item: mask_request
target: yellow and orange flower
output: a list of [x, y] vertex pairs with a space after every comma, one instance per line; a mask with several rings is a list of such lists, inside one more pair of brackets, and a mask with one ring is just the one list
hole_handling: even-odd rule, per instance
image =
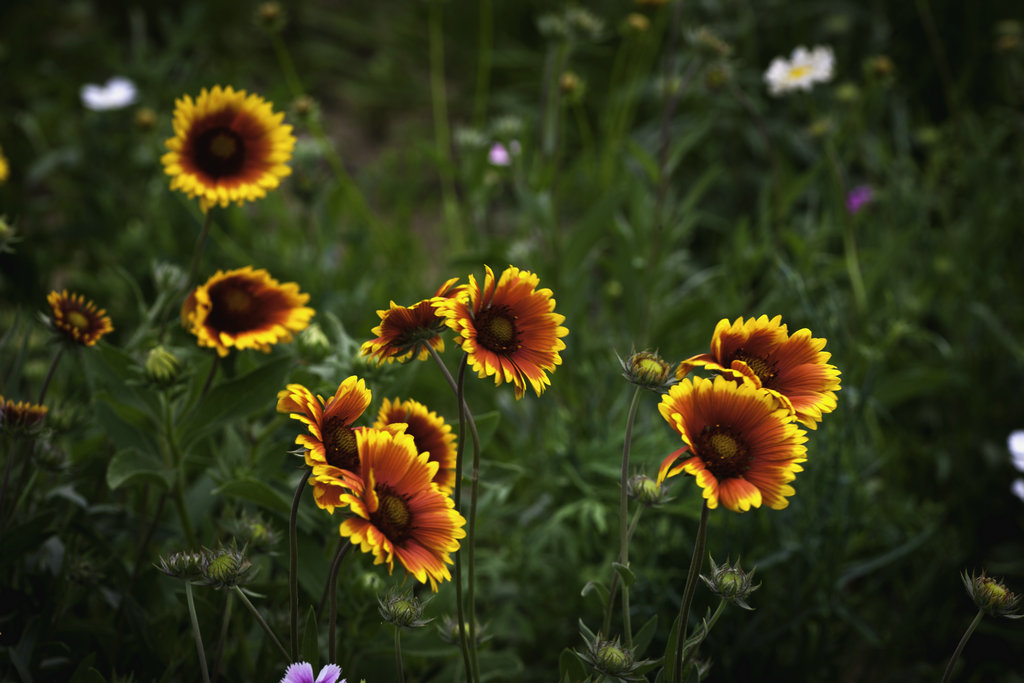
[[435, 312], [434, 303], [458, 295], [465, 287], [455, 285], [459, 278], [451, 278], [439, 288], [434, 296], [407, 307], [390, 302], [389, 309], [376, 311], [382, 322], [370, 332], [378, 337], [364, 343], [361, 348], [361, 354], [375, 358], [378, 363], [399, 361], [405, 362], [413, 358], [420, 361], [428, 359], [429, 353], [428, 345], [439, 352], [444, 352], [444, 341], [440, 335], [445, 326], [445, 320]]
[[[787, 497], [796, 493], [789, 484], [802, 469], [798, 463], [806, 461], [806, 432], [798, 427], [791, 412], [766, 391], [719, 376], [712, 381], [704, 378], [686, 379], [672, 387], [659, 403], [659, 411], [672, 428], [679, 433], [686, 446], [663, 460], [656, 483], [684, 471], [694, 475], [709, 508], [716, 508], [720, 501], [726, 508], [739, 512], [764, 504], [773, 509], [781, 509], [788, 505]], [[675, 462], [688, 451], [690, 455], [680, 463]]]
[[29, 428], [41, 422], [45, 417], [48, 411], [47, 406], [22, 401], [16, 402], [6, 398], [0, 393], [0, 428], [19, 429]]
[[66, 289], [59, 293], [55, 290], [49, 293], [47, 299], [52, 311], [54, 328], [67, 339], [83, 346], [92, 346], [103, 336], [114, 329], [105, 309], [98, 309], [91, 300], [85, 300], [81, 294], [69, 294]]
[[490, 267], [486, 266], [486, 273], [483, 288], [471, 274], [468, 288], [455, 297], [434, 303], [437, 312], [444, 317], [448, 326], [455, 331], [457, 340], [468, 355], [468, 362], [481, 378], [494, 376], [496, 386], [506, 382], [514, 384], [516, 399], [520, 399], [529, 385], [539, 397], [550, 383], [546, 372], [553, 372], [561, 362], [559, 351], [566, 347], [561, 338], [569, 333], [561, 324], [566, 318], [554, 312], [555, 302], [549, 289], [536, 289], [540, 279], [534, 274], [509, 265], [497, 281]]
[[305, 448], [305, 463], [313, 469], [309, 482], [314, 488], [314, 497], [319, 507], [333, 513], [335, 507], [342, 506], [341, 497], [359, 476], [360, 469], [356, 435], [357, 429], [352, 426], [370, 404], [372, 396], [363, 379], [351, 375], [341, 383], [333, 396], [325, 400], [319, 395], [314, 396], [304, 385], [290, 384], [278, 394], [277, 412], [290, 413], [290, 417], [305, 424], [309, 433], [297, 435], [295, 443]]
[[175, 136], [165, 141], [168, 152], [162, 157], [165, 173], [172, 176], [171, 189], [186, 192], [190, 198], [199, 197], [201, 209], [205, 212], [214, 205], [227, 206], [232, 202], [241, 203], [261, 198], [279, 185], [280, 179], [290, 174], [289, 162], [296, 141], [290, 125], [283, 124], [284, 113], [274, 113], [271, 104], [258, 95], [227, 87], [214, 86], [211, 90], [203, 89], [195, 100], [188, 94], [176, 100], [173, 123]]
[[455, 483], [456, 447], [456, 437], [450, 425], [441, 417], [421, 403], [414, 400], [400, 401], [396, 398], [393, 402], [385, 398], [373, 427], [381, 429], [394, 425], [405, 424], [404, 431], [412, 436], [418, 453], [427, 452], [432, 462], [438, 462], [439, 468], [433, 480], [445, 493], [451, 493]]
[[292, 341], [294, 334], [306, 328], [315, 313], [314, 309], [304, 306], [310, 296], [300, 292], [297, 283], [279, 283], [264, 269], [255, 270], [250, 266], [238, 269], [218, 272], [189, 294], [182, 307], [181, 318], [186, 329], [197, 337], [199, 346], [215, 348], [220, 356], [227, 356], [231, 349], [256, 349], [268, 353], [273, 344]]
[[374, 428], [356, 431], [361, 478], [355, 482], [351, 493], [342, 494], [342, 499], [354, 514], [340, 525], [340, 534], [374, 557], [374, 564], [386, 564], [390, 574], [396, 560], [421, 583], [428, 583], [435, 592], [439, 582], [452, 579], [447, 565], [452, 563], [451, 554], [459, 550], [459, 539], [465, 537], [465, 519], [455, 510], [453, 500], [433, 483], [439, 464], [430, 460], [428, 453], [418, 453], [413, 436]]
[[823, 350], [827, 339], [813, 338], [810, 329], [803, 328], [790, 335], [780, 316], [770, 319], [764, 314], [759, 318], [745, 320], [741, 317], [732, 323], [723, 318], [716, 326], [711, 343], [711, 353], [694, 356], [682, 362], [676, 372], [677, 379], [683, 379], [694, 367], [704, 367], [757, 388], [765, 388], [784, 405], [792, 408], [798, 421], [810, 429], [816, 429], [824, 414], [832, 412], [837, 406], [836, 391], [840, 390], [840, 371], [828, 362], [831, 354]]

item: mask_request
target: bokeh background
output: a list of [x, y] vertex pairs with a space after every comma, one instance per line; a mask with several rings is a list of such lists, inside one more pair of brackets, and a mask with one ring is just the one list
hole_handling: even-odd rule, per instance
[[[788, 509], [712, 513], [707, 550], [758, 567], [754, 611], [728, 610], [704, 646], [713, 681], [936, 681], [975, 609], [962, 588], [960, 572], [984, 570], [1024, 591], [1024, 501], [1014, 496], [1007, 436], [1024, 425], [1023, 191], [1024, 9], [1011, 3], [781, 1], [619, 2], [288, 2], [277, 44], [253, 1], [170, 3], [6, 0], [0, 7], [0, 141], [11, 175], [0, 187], [0, 212], [21, 238], [0, 259], [1, 394], [31, 397], [53, 357], [39, 314], [51, 289], [71, 288], [107, 308], [116, 328], [98, 350], [60, 368], [52, 392], [58, 456], [34, 459], [27, 513], [0, 550], [0, 678], [13, 680], [198, 680], [181, 586], [148, 565], [131, 574], [158, 493], [152, 482], [111, 487], [107, 468], [121, 438], [98, 390], [111, 357], [141, 359], [148, 338], [133, 334], [160, 288], [160, 264], [188, 265], [202, 221], [195, 202], [170, 190], [160, 162], [176, 98], [220, 83], [259, 93], [285, 113], [299, 140], [288, 180], [265, 200], [217, 212], [200, 273], [254, 264], [306, 290], [333, 345], [329, 357], [311, 360], [291, 346], [273, 352], [290, 360], [281, 376], [330, 394], [349, 373], [366, 377], [376, 399], [412, 395], [453, 419], [452, 397], [430, 364], [372, 368], [357, 356], [382, 307], [425, 299], [445, 279], [511, 264], [537, 272], [571, 331], [549, 391], [515, 402], [510, 389], [472, 381], [466, 396], [489, 433], [482, 466], [478, 610], [489, 636], [480, 664], [494, 681], [555, 681], [563, 649], [580, 646], [578, 619], [597, 629], [602, 605], [583, 585], [608, 578], [617, 546], [618, 471], [631, 388], [621, 377], [617, 357], [649, 347], [673, 362], [706, 350], [718, 319], [769, 314], [823, 338], [843, 376], [838, 408], [809, 438], [809, 458]], [[275, 413], [272, 391], [233, 428], [191, 457], [189, 502], [205, 543], [230, 538], [228, 520], [250, 510], [283, 532], [297, 469], [288, 456], [296, 428]], [[657, 656], [679, 604], [701, 499], [691, 478], [678, 478], [670, 504], [645, 512], [631, 549], [633, 624], [660, 619], [648, 656]], [[376, 595], [400, 580], [355, 553], [343, 568], [340, 662], [350, 680], [386, 681], [393, 676], [392, 634], [377, 615]], [[986, 619], [965, 649], [957, 681], [1024, 681], [1024, 629], [1018, 621]], [[801, 44], [833, 47], [835, 79], [806, 93], [770, 98], [761, 77], [771, 60]], [[283, 665], [239, 607], [224, 657], [226, 677], [278, 681]], [[430, 625], [406, 639], [407, 671], [411, 680], [456, 681], [459, 656]], [[302, 516], [303, 596], [317, 600], [338, 524], [311, 507]], [[632, 452], [634, 468], [651, 475], [677, 442], [648, 395], [641, 404]], [[254, 584], [276, 625], [287, 620], [287, 551], [256, 557]], [[91, 111], [80, 100], [80, 87], [117, 74], [135, 81], [139, 101], [123, 110]], [[174, 517], [166, 517], [143, 546], [153, 560], [182, 546]], [[197, 593], [204, 631], [215, 635], [224, 605], [221, 593]], [[873, 202], [851, 214], [845, 194], [860, 184], [874, 189]], [[487, 161], [493, 143], [520, 150], [505, 167]], [[251, 352], [231, 361], [229, 377], [268, 360]], [[453, 602], [448, 586], [427, 610], [439, 622]], [[173, 345], [187, 355], [195, 341], [175, 328]], [[199, 379], [210, 359], [196, 354]], [[712, 604], [699, 590], [696, 611]]]

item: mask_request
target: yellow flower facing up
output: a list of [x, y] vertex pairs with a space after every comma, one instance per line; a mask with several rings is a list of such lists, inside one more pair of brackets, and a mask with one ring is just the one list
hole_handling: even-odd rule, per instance
[[371, 331], [377, 337], [364, 343], [361, 348], [361, 354], [376, 359], [378, 363], [386, 362], [405, 362], [411, 359], [426, 360], [430, 354], [428, 345], [441, 353], [445, 347], [441, 334], [445, 326], [444, 318], [439, 316], [434, 307], [435, 302], [442, 302], [460, 293], [465, 286], [454, 286], [459, 278], [451, 278], [439, 288], [434, 296], [407, 307], [391, 302], [389, 309], [376, 311], [382, 322]]
[[98, 309], [91, 300], [87, 300], [80, 294], [70, 294], [66, 289], [59, 293], [55, 290], [50, 292], [47, 299], [53, 313], [52, 322], [55, 330], [72, 343], [84, 346], [92, 346], [103, 336], [114, 329], [105, 309]]
[[[798, 427], [791, 412], [782, 406], [766, 391], [719, 376], [712, 381], [703, 378], [685, 379], [670, 388], [659, 404], [659, 413], [680, 436], [685, 446], [665, 459], [660, 468], [657, 484], [684, 471], [694, 475], [709, 508], [715, 509], [719, 503], [734, 511], [743, 512], [763, 504], [773, 509], [785, 508], [795, 491], [789, 484], [802, 469], [799, 463], [806, 461], [806, 433]], [[688, 451], [690, 455], [680, 463], [675, 462]]]
[[439, 464], [430, 460], [428, 453], [418, 453], [413, 437], [408, 434], [375, 429], [365, 429], [356, 432], [361, 477], [355, 481], [351, 493], [342, 494], [342, 500], [354, 514], [340, 525], [340, 536], [348, 538], [364, 552], [373, 554], [375, 564], [386, 564], [391, 574], [396, 560], [421, 583], [428, 583], [435, 592], [439, 582], [452, 579], [447, 565], [452, 564], [451, 554], [459, 550], [459, 539], [465, 537], [465, 519], [455, 510], [453, 500], [433, 482]]
[[798, 421], [810, 429], [816, 429], [824, 414], [832, 412], [837, 406], [836, 392], [840, 390], [840, 371], [828, 362], [831, 355], [823, 350], [827, 340], [813, 337], [810, 330], [805, 328], [790, 335], [780, 315], [773, 318], [763, 315], [756, 319], [737, 318], [733, 323], [724, 318], [718, 323], [713, 334], [710, 353], [694, 356], [682, 362], [677, 369], [677, 378], [681, 379], [696, 367], [703, 367], [754, 387], [766, 389], [784, 405], [792, 409]]
[[297, 283], [279, 283], [264, 269], [255, 270], [250, 266], [238, 269], [218, 272], [190, 293], [183, 305], [181, 315], [183, 324], [189, 332], [195, 335], [200, 346], [214, 348], [221, 357], [227, 356], [231, 349], [257, 349], [267, 353], [275, 343], [292, 341], [294, 335], [307, 327], [315, 311], [303, 305], [309, 300], [309, 295], [300, 292]]
[[295, 142], [291, 126], [283, 124], [284, 113], [274, 113], [271, 104], [258, 95], [227, 87], [215, 86], [209, 91], [204, 88], [196, 99], [188, 95], [176, 100], [173, 122], [175, 136], [165, 141], [168, 152], [162, 157], [165, 173], [172, 176], [171, 189], [187, 193], [190, 198], [197, 197], [204, 212], [214, 205], [227, 206], [232, 202], [240, 204], [265, 197], [267, 191], [276, 188], [282, 179], [292, 171], [286, 164], [291, 158]]
[[318, 506], [333, 513], [335, 507], [342, 506], [341, 496], [352, 486], [360, 471], [356, 434], [359, 428], [352, 426], [370, 404], [372, 395], [361, 378], [350, 376], [341, 383], [333, 396], [325, 400], [319, 395], [314, 396], [304, 385], [290, 384], [278, 394], [277, 412], [286, 413], [307, 426], [307, 433], [298, 435], [295, 442], [305, 448], [305, 463], [313, 469], [309, 482], [314, 488], [314, 497]]
[[392, 425], [404, 424], [404, 431], [413, 437], [417, 452], [428, 452], [431, 461], [440, 465], [433, 480], [445, 493], [453, 492], [455, 481], [456, 449], [456, 437], [450, 425], [441, 417], [421, 403], [414, 400], [400, 401], [396, 398], [393, 402], [385, 398], [373, 427], [380, 429], [384, 429]]
[[493, 376], [496, 387], [504, 381], [514, 385], [516, 399], [521, 399], [529, 385], [539, 397], [550, 383], [547, 372], [553, 372], [562, 361], [558, 352], [566, 348], [562, 339], [569, 331], [561, 325], [566, 318], [554, 312], [555, 302], [550, 289], [536, 289], [540, 279], [533, 273], [509, 265], [497, 280], [490, 267], [485, 266], [486, 274], [482, 288], [471, 274], [467, 288], [457, 296], [433, 303], [436, 309], [456, 335], [457, 340], [468, 355], [468, 362], [481, 378]]

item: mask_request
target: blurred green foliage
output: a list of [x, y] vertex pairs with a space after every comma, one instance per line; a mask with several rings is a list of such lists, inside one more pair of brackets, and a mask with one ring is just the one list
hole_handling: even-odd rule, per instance
[[[258, 3], [13, 0], [0, 6], [0, 143], [12, 174], [0, 188], [0, 210], [21, 236], [12, 253], [0, 253], [0, 394], [20, 401], [35, 397], [54, 353], [36, 320], [50, 289], [72, 288], [108, 310], [117, 329], [103, 343], [60, 366], [50, 393], [52, 437], [47, 448], [8, 438], [3, 449], [27, 495], [3, 532], [0, 566], [0, 678], [16, 680], [198, 680], [181, 587], [152, 566], [184, 543], [168, 494], [174, 479], [157, 456], [161, 394], [138, 379], [151, 336], [137, 334], [160, 291], [159, 264], [188, 264], [202, 221], [195, 202], [170, 191], [160, 161], [176, 98], [219, 83], [258, 92], [285, 112], [299, 139], [289, 179], [263, 201], [216, 212], [200, 275], [251, 264], [302, 286], [335, 348], [326, 359], [305, 358], [292, 346], [228, 358], [214, 411], [191, 423], [185, 501], [202, 544], [230, 539], [233, 518], [258, 513], [285, 534], [291, 493], [301, 473], [289, 455], [297, 426], [273, 412], [276, 390], [294, 380], [326, 395], [349, 373], [366, 377], [375, 397], [412, 396], [454, 419], [451, 393], [431, 365], [370, 368], [356, 354], [390, 300], [408, 304], [429, 296], [444, 279], [512, 264], [539, 273], [571, 332], [548, 392], [515, 403], [510, 388], [470, 382], [466, 399], [494, 430], [484, 454], [478, 539], [478, 611], [490, 637], [480, 658], [490, 680], [553, 680], [563, 648], [581, 646], [577, 621], [599, 622], [602, 604], [583, 585], [609, 579], [617, 545], [618, 472], [630, 386], [620, 377], [616, 356], [649, 347], [674, 361], [705, 351], [717, 320], [766, 313], [825, 338], [844, 379], [838, 407], [810, 437], [808, 461], [786, 511], [713, 512], [707, 546], [714, 558], [741, 555], [762, 582], [750, 612], [728, 611], [705, 645], [714, 680], [936, 680], [973, 612], [958, 574], [980, 568], [1024, 589], [1024, 505], [1012, 495], [1006, 436], [1024, 425], [1024, 271], [1020, 261], [1023, 47], [1020, 8], [1001, 3], [689, 2], [659, 6], [594, 1], [583, 7], [534, 2], [290, 2], [281, 39], [299, 83], [254, 18]], [[631, 548], [633, 624], [660, 619], [648, 657], [660, 655], [680, 599], [699, 512], [700, 493], [688, 477], [678, 478], [671, 504], [645, 513]], [[397, 582], [357, 552], [342, 567], [339, 662], [350, 681], [393, 679], [392, 634], [377, 615], [376, 597]], [[1016, 623], [988, 620], [967, 644], [958, 681], [1019, 681], [1024, 633]], [[768, 61], [799, 44], [829, 44], [836, 50], [836, 79], [806, 94], [770, 99], [761, 80]], [[286, 665], [236, 603], [220, 671], [228, 678], [277, 680]], [[339, 522], [307, 504], [300, 515], [300, 585], [306, 605], [320, 597]], [[429, 626], [404, 638], [410, 680], [459, 680], [460, 656]], [[253, 553], [256, 599], [272, 624], [287, 633], [287, 551]], [[633, 464], [649, 475], [678, 444], [646, 395], [634, 431]], [[139, 86], [138, 104], [107, 113], [83, 109], [78, 89], [118, 73]], [[436, 145], [430, 26], [443, 28], [444, 89], [452, 140]], [[169, 345], [186, 359], [185, 395], [198, 396], [211, 362], [176, 325]], [[217, 643], [227, 594], [199, 588], [196, 608], [208, 643]], [[875, 188], [876, 200], [852, 216], [845, 209], [845, 191], [862, 183]], [[507, 168], [486, 161], [492, 142], [520, 146]], [[427, 618], [451, 613], [451, 585], [427, 607]], [[862, 302], [851, 287], [851, 235], [863, 280]], [[701, 26], [732, 47], [726, 58], [700, 41]], [[303, 118], [292, 106], [302, 92], [315, 99], [317, 111]], [[477, 67], [489, 35], [492, 40], [485, 90]], [[643, 32], [626, 20], [634, 11], [650, 20]], [[155, 126], [139, 125], [141, 108], [155, 112]], [[702, 614], [711, 597], [698, 590], [695, 614]]]

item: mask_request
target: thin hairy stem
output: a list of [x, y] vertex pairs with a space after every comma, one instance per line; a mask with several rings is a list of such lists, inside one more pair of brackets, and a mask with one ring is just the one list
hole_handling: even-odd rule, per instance
[[187, 601], [197, 653], [200, 665], [203, 683], [210, 683], [210, 679], [209, 675], [204, 647], [194, 603], [192, 587], [191, 582], [185, 582], [185, 588]]
[[49, 386], [54, 375], [55, 371], [64, 351], [64, 346], [60, 345], [51, 364], [46, 377], [44, 380], [38, 399], [37, 404], [42, 405]]
[[[288, 661], [290, 655], [254, 605], [249, 600], [242, 589], [236, 585], [232, 588], [240, 598], [245, 606], [247, 607], [257, 620], [260, 625], [280, 651], [283, 657]], [[295, 661], [294, 657], [289, 661]]]
[[302, 494], [307, 483], [307, 477], [304, 472], [296, 489], [291, 508], [289, 523], [289, 574], [290, 596], [290, 633], [291, 661], [298, 661], [298, 591], [297, 568], [298, 561], [297, 556], [297, 522], [298, 510]]
[[966, 630], [953, 653], [944, 673], [941, 683], [948, 683], [951, 679], [952, 673], [959, 657], [967, 642], [984, 617], [984, 610], [980, 609]]
[[[474, 682], [473, 676], [472, 657], [470, 653], [471, 646], [466, 631], [466, 620], [463, 596], [462, 573], [462, 560], [463, 554], [461, 550], [455, 554], [454, 562], [455, 566], [455, 582], [459, 639], [468, 683]], [[457, 446], [455, 489], [453, 495], [455, 510], [461, 510], [462, 476], [462, 470], [466, 427], [465, 410], [459, 409], [459, 430]], [[456, 385], [456, 398], [457, 406], [464, 406], [464, 386], [465, 372], [469, 356], [464, 354], [458, 369]], [[475, 651], [475, 641], [471, 647]]]
[[329, 641], [329, 658], [331, 662], [336, 662], [336, 621], [338, 609], [337, 608], [337, 578], [340, 567], [344, 558], [351, 547], [351, 543], [346, 538], [346, 543], [338, 548], [334, 560], [330, 569], [328, 580], [330, 600]]
[[401, 645], [400, 637], [401, 629], [397, 626], [395, 626], [395, 649], [397, 673], [397, 681], [400, 683], [404, 683], [405, 680], [403, 667]]
[[674, 683], [680, 683], [682, 679], [682, 665], [689, 613], [702, 565], [703, 560], [709, 511], [706, 501], [702, 501], [702, 510], [699, 525], [678, 618], [677, 635], [673, 655], [674, 660], [673, 679]]

